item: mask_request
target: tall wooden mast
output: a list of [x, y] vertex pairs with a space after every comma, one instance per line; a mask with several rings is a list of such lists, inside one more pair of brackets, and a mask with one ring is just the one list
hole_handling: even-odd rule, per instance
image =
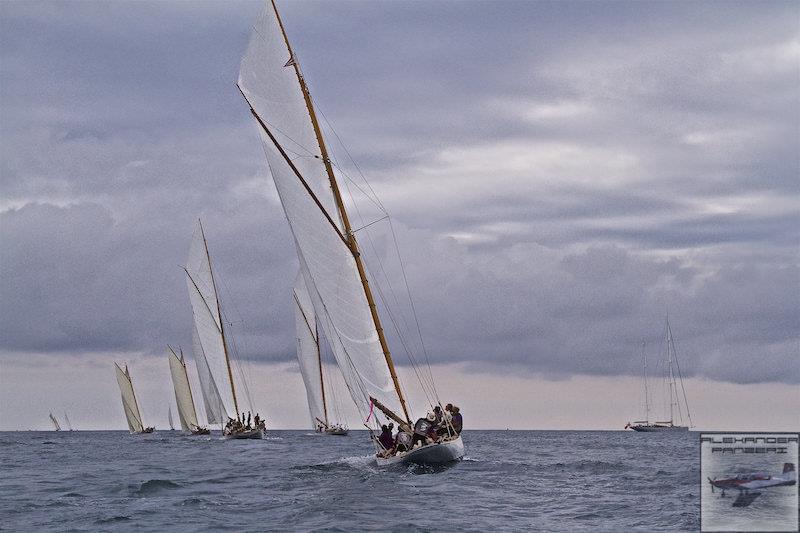
[[236, 419], [239, 420], [240, 416], [230, 360], [225, 334], [224, 322], [220, 306], [219, 299], [209, 253], [207, 243], [201, 221], [198, 221], [199, 226], [203, 240], [211, 279], [216, 301], [217, 311], [219, 320], [220, 330], [229, 380], [236, 413]]
[[411, 425], [409, 411], [398, 380], [394, 365], [377, 310], [376, 304], [370, 288], [359, 250], [337, 183], [307, 85], [300, 70], [298, 62], [292, 50], [274, 0], [270, 0], [290, 56], [290, 63], [293, 67], [297, 76], [311, 120], [316, 138], [320, 148], [322, 158], [345, 233], [346, 241], [355, 261], [383, 353], [397, 394], [407, 422]]

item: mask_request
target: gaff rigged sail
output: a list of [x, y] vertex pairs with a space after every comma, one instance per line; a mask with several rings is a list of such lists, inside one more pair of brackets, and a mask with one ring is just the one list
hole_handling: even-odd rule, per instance
[[255, 26], [241, 65], [238, 85], [261, 125], [261, 136], [270, 169], [294, 238], [302, 273], [318, 323], [329, 343], [355, 403], [362, 413], [368, 412], [370, 395], [399, 413], [399, 399], [391, 376], [354, 255], [337, 204], [311, 117], [307, 100], [300, 83], [299, 64], [286, 43], [274, 6], [268, 5]]

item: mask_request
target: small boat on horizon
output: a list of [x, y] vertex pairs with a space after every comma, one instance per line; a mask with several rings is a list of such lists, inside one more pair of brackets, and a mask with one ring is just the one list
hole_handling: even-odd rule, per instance
[[49, 415], [50, 420], [53, 425], [55, 431], [61, 431], [61, 428], [59, 423], [55, 417], [51, 412]]
[[123, 369], [116, 363], [114, 363], [116, 372], [117, 381], [121, 394], [122, 403], [129, 428], [130, 434], [147, 434], [154, 432], [154, 427], [147, 427], [144, 425], [132, 383], [131, 377], [127, 365]]
[[[666, 348], [663, 358], [659, 360], [659, 364], [663, 364], [663, 377], [665, 401], [669, 403], [669, 419], [664, 421], [650, 421], [650, 414], [651, 408], [650, 391], [648, 385], [647, 360], [644, 341], [642, 345], [644, 398], [645, 410], [644, 420], [626, 423], [625, 429], [630, 429], [637, 432], [686, 432], [693, 426], [686, 396], [682, 375], [678, 361], [668, 316], [666, 320], [663, 344]], [[684, 425], [684, 412], [686, 416], [689, 426]], [[682, 395], [677, 391], [679, 382]], [[676, 413], [679, 420], [677, 425], [675, 419]]]

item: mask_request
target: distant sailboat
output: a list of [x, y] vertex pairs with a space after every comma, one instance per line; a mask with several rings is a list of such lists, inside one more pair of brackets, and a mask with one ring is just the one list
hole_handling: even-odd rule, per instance
[[171, 408], [171, 405], [168, 409], [168, 424], [170, 428], [170, 432], [175, 430], [174, 425]]
[[127, 367], [123, 370], [119, 365], [115, 363], [116, 376], [121, 395], [122, 403], [129, 428], [131, 434], [153, 433], [155, 427], [145, 427], [143, 423], [142, 418], [135, 395], [130, 374]]
[[64, 417], [67, 427], [70, 432], [74, 431], [66, 411], [64, 411]]
[[[187, 282], [194, 319], [193, 346], [207, 417], [209, 424], [226, 424], [223, 430], [224, 437], [239, 439], [263, 439], [265, 431], [263, 420], [254, 427], [247, 427], [247, 422], [240, 413], [228, 344], [226, 327], [223, 318], [206, 239], [203, 230], [202, 224], [198, 221], [198, 226], [193, 238], [186, 267]], [[228, 414], [231, 406], [235, 414], [235, 419]]]
[[[199, 425], [188, 376], [184, 357], [182, 351], [180, 355], [176, 354], [172, 348], [168, 345], [168, 355], [172, 380], [174, 389], [181, 429], [194, 435], [206, 435], [210, 434], [210, 430]], [[169, 416], [171, 429], [173, 426], [172, 415], [170, 406]]]
[[49, 416], [50, 419], [55, 431], [61, 431], [61, 428], [57, 420], [51, 412]]
[[325, 389], [325, 382], [322, 364], [317, 324], [312, 303], [303, 279], [302, 273], [298, 273], [293, 291], [297, 341], [297, 356], [303, 380], [305, 385], [312, 427], [318, 432], [330, 435], [346, 436], [348, 432], [347, 427], [340, 423], [333, 423], [329, 421]]
[[[292, 233], [303, 276], [318, 322], [331, 348], [357, 409], [377, 428], [381, 427], [372, 409], [379, 409], [387, 419], [394, 420], [409, 439], [415, 425], [398, 379], [354, 231], [344, 204], [311, 96], [273, 0], [256, 22], [240, 68], [238, 86], [259, 126], [262, 142], [273, 179]], [[381, 465], [403, 462], [435, 464], [461, 459], [465, 452], [461, 436], [449, 425], [447, 431], [436, 441], [389, 455], [376, 443], [376, 462]]]
[[[643, 366], [643, 380], [645, 403], [645, 419], [628, 423], [625, 428], [640, 432], [686, 431], [693, 426], [689, 409], [682, 377], [668, 316], [665, 323], [664, 343], [666, 347], [664, 362], [665, 402], [669, 404], [669, 420], [650, 422], [651, 405], [648, 385], [647, 362], [644, 342], [642, 346]], [[689, 426], [684, 425], [684, 412]], [[678, 390], [678, 383], [680, 383], [681, 395]], [[676, 425], [676, 415], [678, 420]]]

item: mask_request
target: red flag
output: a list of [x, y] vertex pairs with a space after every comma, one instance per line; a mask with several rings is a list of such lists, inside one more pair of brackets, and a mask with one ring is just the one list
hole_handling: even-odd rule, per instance
[[374, 409], [374, 405], [372, 399], [370, 399], [370, 405], [368, 417], [366, 419], [364, 423], [367, 424], [372, 416]]

